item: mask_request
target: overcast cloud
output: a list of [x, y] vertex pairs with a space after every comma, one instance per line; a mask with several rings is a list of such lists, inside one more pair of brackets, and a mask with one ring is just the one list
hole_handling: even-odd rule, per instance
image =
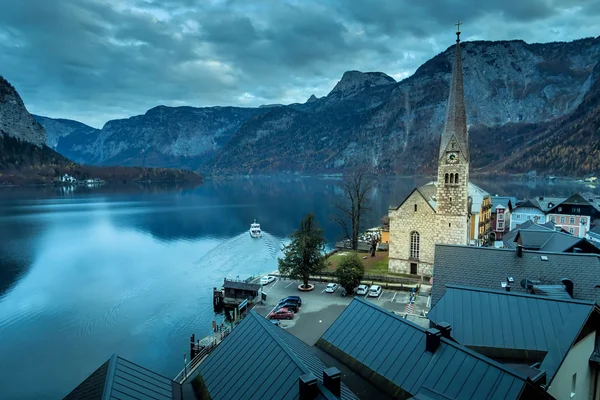
[[0, 72], [17, 88], [30, 112], [47, 116], [74, 119], [100, 128], [107, 120], [141, 114], [158, 104], [201, 106], [226, 105], [257, 106], [261, 104], [303, 102], [312, 94], [319, 97], [327, 94], [346, 70], [382, 71], [398, 80], [410, 75], [425, 61], [453, 44], [456, 19], [462, 19], [463, 40], [495, 40], [522, 39], [528, 42], [566, 41], [598, 35], [600, 31], [600, 0], [248, 0], [0, 0]]

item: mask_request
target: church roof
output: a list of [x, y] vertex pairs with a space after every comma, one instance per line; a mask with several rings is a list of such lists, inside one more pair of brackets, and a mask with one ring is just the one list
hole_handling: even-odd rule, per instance
[[468, 136], [466, 118], [466, 112], [464, 100], [464, 92], [461, 59], [460, 46], [460, 42], [457, 38], [456, 53], [453, 68], [449, 95], [444, 130], [441, 137], [440, 154], [440, 158], [444, 155], [447, 148], [453, 139], [453, 137], [462, 155], [468, 160], [469, 158]]
[[[410, 196], [416, 191], [425, 199], [434, 211], [437, 209], [437, 181], [431, 181], [413, 190], [403, 201], [398, 207], [394, 207], [391, 209], [399, 209]], [[475, 210], [479, 210], [484, 196], [489, 194], [486, 191], [469, 181], [468, 184], [468, 196], [474, 199], [472, 209]]]

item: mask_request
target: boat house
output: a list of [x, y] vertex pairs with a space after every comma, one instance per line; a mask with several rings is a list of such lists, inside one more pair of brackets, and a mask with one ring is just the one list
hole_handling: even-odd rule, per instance
[[232, 280], [224, 279], [223, 290], [223, 302], [225, 306], [237, 306], [246, 300], [250, 303], [254, 303], [260, 299], [261, 285], [257, 283], [252, 283], [244, 281]]

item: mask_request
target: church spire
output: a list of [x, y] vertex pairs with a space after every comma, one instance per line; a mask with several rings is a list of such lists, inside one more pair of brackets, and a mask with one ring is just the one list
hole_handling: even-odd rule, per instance
[[445, 124], [441, 139], [440, 152], [440, 159], [445, 155], [449, 145], [454, 141], [456, 150], [461, 154], [465, 161], [469, 161], [469, 145], [466, 121], [466, 113], [464, 99], [464, 94], [460, 47], [460, 25], [463, 24], [460, 21], [456, 24], [457, 28], [457, 34], [455, 59], [453, 67]]

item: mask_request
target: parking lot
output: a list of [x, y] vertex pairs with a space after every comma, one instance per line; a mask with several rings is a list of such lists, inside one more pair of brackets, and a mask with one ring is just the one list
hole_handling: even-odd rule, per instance
[[[343, 290], [340, 286], [334, 293], [325, 293], [326, 283], [314, 283], [315, 289], [309, 292], [300, 292], [297, 287], [301, 282], [278, 278], [275, 282], [263, 286], [263, 291], [267, 296], [267, 301], [254, 307], [255, 312], [266, 317], [282, 298], [292, 295], [300, 296], [302, 300], [302, 305], [299, 311], [292, 320], [281, 320], [281, 327], [288, 330], [293, 334], [308, 344], [312, 346], [342, 312], [355, 296], [340, 296]], [[406, 310], [406, 306], [409, 302], [410, 292], [394, 291], [384, 289], [379, 297], [360, 296], [385, 309], [399, 314], [408, 311], [420, 315], [422, 310], [427, 310], [427, 296], [417, 296], [415, 301], [413, 310]], [[425, 326], [429, 322], [424, 318], [415, 317], [409, 315], [409, 319], [414, 322]]]

